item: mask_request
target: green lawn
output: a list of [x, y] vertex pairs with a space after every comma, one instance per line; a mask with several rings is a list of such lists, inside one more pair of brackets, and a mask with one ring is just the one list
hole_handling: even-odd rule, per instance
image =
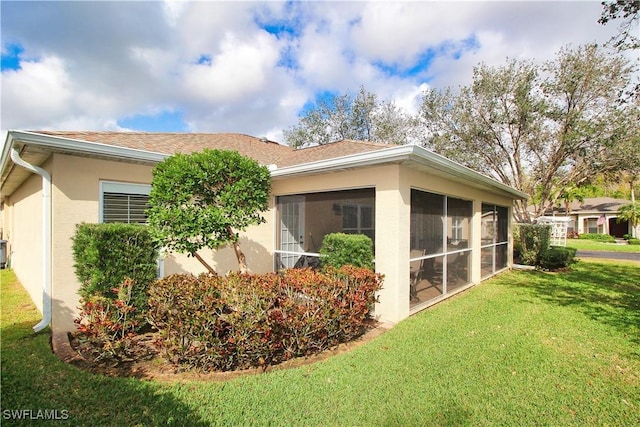
[[571, 272], [557, 274], [532, 271], [508, 272], [412, 317], [371, 342], [352, 351], [313, 365], [218, 383], [188, 382], [174, 384], [104, 377], [79, 371], [62, 363], [50, 353], [48, 333], [33, 334], [30, 328], [40, 318], [10, 272], [2, 271], [2, 416], [12, 409], [68, 410], [69, 425], [284, 425], [361, 426], [486, 425], [640, 425], [640, 269], [637, 262], [578, 262]]
[[621, 244], [600, 242], [592, 240], [584, 239], [567, 239], [566, 246], [584, 250], [604, 251], [625, 252], [631, 252], [640, 253], [640, 245]]

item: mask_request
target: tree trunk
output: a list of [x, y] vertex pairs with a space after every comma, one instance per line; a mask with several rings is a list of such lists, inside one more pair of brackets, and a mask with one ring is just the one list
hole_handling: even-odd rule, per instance
[[[234, 241], [233, 243], [233, 247], [238, 261], [240, 273], [244, 273], [243, 274], [248, 272], [248, 268], [246, 262], [246, 258], [240, 247], [238, 241]], [[233, 233], [231, 227], [228, 227], [228, 232], [230, 235]]]
[[192, 253], [192, 255], [213, 275], [217, 275], [217, 273], [201, 256], [196, 252]]

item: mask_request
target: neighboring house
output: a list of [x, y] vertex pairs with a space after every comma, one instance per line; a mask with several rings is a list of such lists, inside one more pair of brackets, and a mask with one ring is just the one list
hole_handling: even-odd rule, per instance
[[625, 234], [630, 234], [631, 230], [629, 222], [625, 220], [618, 222], [618, 212], [623, 205], [631, 204], [630, 200], [605, 197], [599, 197], [597, 198], [585, 198], [583, 202], [577, 201], [571, 202], [568, 207], [568, 214], [565, 206], [554, 208], [552, 214], [560, 216], [567, 216], [569, 220], [567, 228], [567, 232], [568, 236], [584, 234], [588, 233], [593, 234], [608, 234], [621, 239]]
[[[149, 194], [153, 166], [175, 152], [191, 152], [209, 148], [235, 150], [271, 168], [272, 194], [265, 222], [242, 233], [240, 242], [252, 272], [261, 273], [302, 264], [303, 260], [316, 257], [324, 235], [331, 232], [364, 233], [374, 240], [376, 270], [386, 276], [375, 311], [381, 321], [397, 322], [426, 307], [512, 266], [512, 202], [527, 195], [416, 145], [393, 146], [344, 140], [327, 145], [295, 150], [273, 142], [239, 134], [9, 131], [2, 151], [0, 184], [2, 193], [4, 236], [9, 242], [10, 264], [44, 316], [36, 330], [51, 324], [54, 334], [72, 330], [79, 303], [77, 280], [73, 270], [72, 239], [78, 222], [145, 222], [144, 208]], [[179, 272], [199, 273], [204, 270], [198, 261], [179, 254], [169, 254], [160, 270], [163, 275]], [[233, 249], [225, 248], [213, 253], [201, 253], [220, 272], [238, 269]]]

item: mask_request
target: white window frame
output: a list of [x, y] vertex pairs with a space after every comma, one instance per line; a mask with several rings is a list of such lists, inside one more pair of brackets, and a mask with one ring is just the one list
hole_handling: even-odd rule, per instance
[[[373, 206], [369, 204], [359, 203], [342, 203], [342, 209], [347, 208], [353, 208], [356, 210], [355, 214], [357, 223], [355, 227], [345, 227], [344, 222], [344, 216], [343, 218], [342, 231], [349, 234], [367, 234], [364, 232], [368, 232], [373, 235], [375, 228], [373, 214]], [[364, 217], [363, 209], [370, 209], [372, 217], [371, 220], [371, 225], [368, 227], [363, 227]]]
[[[602, 226], [597, 224], [598, 218], [585, 218], [585, 233], [590, 234], [599, 234], [601, 229], [602, 229]], [[592, 227], [592, 224], [596, 224], [595, 227]]]
[[452, 216], [452, 222], [451, 239], [455, 241], [462, 240], [463, 238], [464, 223], [465, 217], [454, 215], [456, 216]]
[[119, 193], [137, 195], [144, 195], [149, 196], [151, 189], [151, 184], [142, 184], [121, 182], [101, 180], [99, 183], [99, 223], [104, 223], [104, 193]]
[[[99, 223], [104, 223], [104, 193], [119, 193], [137, 195], [150, 195], [151, 188], [151, 184], [144, 184], [120, 182], [101, 180], [99, 183]], [[166, 256], [166, 248], [161, 248], [157, 262], [156, 274], [158, 278], [164, 277], [165, 271], [164, 259]]]

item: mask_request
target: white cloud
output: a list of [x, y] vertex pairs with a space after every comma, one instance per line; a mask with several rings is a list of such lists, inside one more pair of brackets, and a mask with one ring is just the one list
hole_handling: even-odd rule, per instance
[[175, 27], [178, 21], [182, 15], [185, 10], [187, 3], [182, 0], [163, 0], [163, 8], [164, 16], [167, 22], [171, 27]]
[[65, 69], [64, 61], [56, 57], [45, 57], [39, 62], [23, 62], [21, 70], [11, 70], [2, 72], [2, 117], [3, 127], [10, 128], [49, 126], [64, 117], [73, 101], [73, 91], [70, 77]]
[[[118, 119], [168, 110], [181, 112], [190, 130], [211, 131], [233, 131], [281, 139], [282, 131], [297, 122], [299, 109], [321, 91], [356, 92], [361, 85], [411, 112], [416, 111], [422, 91], [427, 88], [470, 83], [473, 66], [482, 61], [490, 65], [502, 65], [507, 57], [548, 60], [564, 45], [606, 41], [617, 29], [617, 25], [603, 26], [596, 23], [602, 6], [597, 2], [183, 2], [171, 0], [160, 2], [3, 2], [1, 30], [4, 54], [7, 43], [16, 43], [24, 48], [23, 57], [35, 59], [21, 63], [22, 69], [2, 71], [2, 128], [118, 129]], [[407, 72], [421, 60], [426, 68], [429, 51], [432, 56], [427, 70]]]
[[467, 38], [473, 33], [475, 25], [472, 18], [477, 8], [481, 7], [481, 3], [466, 3], [463, 8], [457, 7], [457, 3], [415, 2], [398, 2], [390, 3], [374, 2], [365, 4], [360, 22], [354, 27], [353, 35], [354, 43], [360, 52], [370, 59], [393, 63], [408, 64], [425, 49], [437, 46], [446, 40], [459, 40]]
[[211, 64], [188, 64], [184, 70], [184, 79], [185, 89], [188, 96], [218, 103], [229, 102], [239, 98], [244, 99], [252, 94], [262, 91], [268, 83], [267, 79], [273, 72], [279, 57], [279, 47], [273, 38], [265, 34], [258, 35], [255, 39], [247, 42], [240, 42], [234, 34], [228, 33], [220, 43], [220, 52], [211, 58]]

